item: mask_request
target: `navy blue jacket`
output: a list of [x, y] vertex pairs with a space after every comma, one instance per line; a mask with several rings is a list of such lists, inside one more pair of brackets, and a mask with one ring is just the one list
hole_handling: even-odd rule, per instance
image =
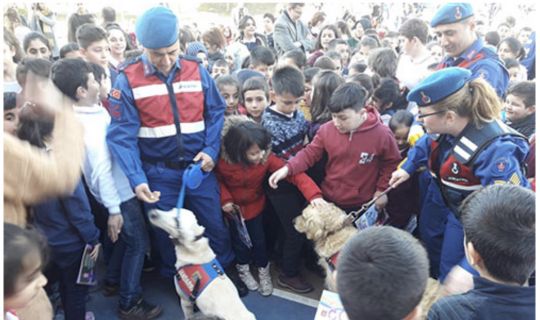
[[83, 186], [82, 181], [80, 181], [72, 195], [61, 198], [55, 198], [34, 206], [34, 213], [35, 225], [44, 233], [48, 240], [48, 244], [53, 250], [63, 252], [71, 252], [81, 250], [88, 244], [96, 245], [99, 241], [99, 231], [94, 222], [94, 218], [91, 212], [89, 202]]
[[445, 297], [436, 302], [429, 311], [428, 318], [430, 320], [444, 319], [445, 320], [466, 320], [470, 319], [503, 320], [522, 320], [535, 319], [535, 287], [525, 287], [505, 285], [495, 283], [480, 277], [474, 277], [474, 289], [464, 294]]
[[495, 89], [499, 97], [504, 97], [509, 81], [509, 74], [502, 61], [498, 56], [496, 52], [489, 48], [484, 46], [483, 40], [479, 38], [458, 57], [445, 57], [439, 68], [443, 68], [455, 66], [464, 68], [470, 70], [472, 73], [472, 79], [482, 77]]

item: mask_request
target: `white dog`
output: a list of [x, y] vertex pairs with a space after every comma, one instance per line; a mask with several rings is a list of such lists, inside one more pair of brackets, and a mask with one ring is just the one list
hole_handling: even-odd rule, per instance
[[[216, 257], [209, 245], [207, 238], [203, 237], [204, 228], [198, 224], [195, 215], [190, 211], [183, 208], [177, 217], [178, 209], [174, 208], [167, 212], [155, 209], [150, 211], [149, 215], [151, 223], [167, 232], [175, 245], [176, 259], [176, 270], [192, 265], [203, 265], [213, 261]], [[232, 281], [222, 271], [215, 279], [207, 285], [194, 301], [187, 296], [179, 287], [175, 276], [175, 283], [177, 291], [181, 299], [182, 310], [187, 320], [194, 316], [194, 303], [202, 313], [209, 316], [217, 316], [226, 320], [257, 319], [243, 304]]]
[[320, 258], [318, 263], [326, 270], [326, 284], [329, 289], [333, 291], [337, 291], [332, 275], [336, 264], [339, 252], [349, 238], [355, 235], [358, 231], [352, 224], [346, 222], [347, 216], [345, 212], [333, 204], [330, 204], [321, 210], [309, 204], [299, 217], [295, 218], [294, 225], [297, 231], [305, 234], [307, 238], [313, 241], [314, 245], [314, 249]]

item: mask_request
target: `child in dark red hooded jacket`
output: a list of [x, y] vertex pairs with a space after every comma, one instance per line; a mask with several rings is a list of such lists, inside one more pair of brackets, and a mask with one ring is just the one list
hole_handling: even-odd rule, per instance
[[[332, 121], [321, 126], [312, 142], [288, 161], [287, 165], [275, 172], [269, 179], [270, 186], [276, 187], [278, 182], [289, 175], [294, 175], [305, 171], [320, 159], [325, 152], [328, 156], [328, 161], [325, 168], [326, 174], [321, 186], [324, 197], [346, 211], [356, 210], [388, 188], [388, 183], [392, 172], [397, 166], [400, 160], [400, 156], [396, 142], [390, 129], [382, 123], [377, 111], [372, 108], [365, 106], [366, 91], [358, 83], [350, 82], [341, 85], [336, 89], [331, 98], [328, 107], [332, 116]], [[375, 203], [377, 208], [381, 209], [386, 205], [387, 197], [382, 195]]]

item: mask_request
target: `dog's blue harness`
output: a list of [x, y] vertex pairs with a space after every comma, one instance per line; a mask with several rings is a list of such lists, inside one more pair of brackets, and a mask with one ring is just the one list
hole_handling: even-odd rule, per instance
[[175, 277], [175, 287], [193, 302], [200, 296], [205, 289], [212, 281], [225, 274], [223, 269], [217, 259], [214, 259], [208, 263], [195, 265], [193, 264], [186, 265], [178, 268]]

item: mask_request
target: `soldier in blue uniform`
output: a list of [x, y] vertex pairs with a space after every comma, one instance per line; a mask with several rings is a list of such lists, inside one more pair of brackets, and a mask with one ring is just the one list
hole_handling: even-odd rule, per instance
[[469, 3], [449, 3], [442, 6], [436, 13], [431, 21], [431, 26], [437, 36], [442, 47], [447, 55], [439, 65], [438, 69], [449, 67], [462, 67], [471, 71], [473, 78], [481, 77], [494, 87], [499, 97], [503, 97], [506, 91], [509, 80], [509, 75], [503, 63], [499, 58], [497, 53], [485, 46], [482, 39], [477, 36], [475, 29], [475, 22], [473, 9]]
[[[433, 178], [433, 182], [439, 189], [448, 211], [447, 221], [440, 256], [440, 280], [444, 279], [452, 267], [459, 264], [461, 268], [473, 272], [464, 259], [463, 240], [463, 230], [457, 216], [457, 209], [467, 195], [487, 185], [501, 183], [508, 183], [525, 186], [529, 185], [522, 171], [522, 167], [529, 148], [527, 140], [498, 120], [501, 104], [493, 88], [482, 79], [475, 78], [469, 70], [456, 67], [449, 67], [432, 74], [415, 87], [407, 96], [408, 100], [419, 105], [419, 118], [427, 132], [409, 152], [407, 161], [393, 174], [389, 184], [396, 186], [407, 179], [418, 167], [427, 166]], [[430, 239], [423, 239], [429, 251]]]
[[[470, 70], [473, 78], [482, 77], [495, 89], [499, 97], [504, 97], [509, 81], [509, 75], [503, 63], [494, 51], [484, 46], [483, 40], [476, 35], [475, 28], [474, 11], [469, 3], [449, 3], [441, 6], [432, 19], [431, 24], [438, 38], [447, 55], [439, 65], [438, 69], [450, 67], [460, 67]], [[427, 250], [430, 257], [430, 276], [444, 278], [445, 273], [439, 274], [440, 257], [445, 227], [450, 212], [446, 206], [438, 187], [431, 182], [426, 172], [419, 175], [419, 184], [424, 187], [421, 193], [421, 218], [419, 222], [419, 232], [423, 239], [427, 239]], [[419, 130], [410, 130], [414, 132]]]
[[[175, 207], [181, 187], [183, 172], [192, 162], [200, 162], [202, 170], [209, 174], [195, 190], [186, 190], [186, 207], [195, 213], [199, 223], [205, 227], [205, 233], [219, 261], [238, 288], [241, 295], [247, 294], [247, 290], [239, 279], [234, 267], [234, 254], [231, 247], [230, 236], [222, 217], [218, 182], [212, 170], [217, 160], [220, 146], [220, 135], [224, 119], [225, 104], [211, 76], [194, 60], [179, 58], [180, 50], [178, 39], [178, 19], [172, 11], [164, 7], [153, 7], [137, 19], [136, 28], [137, 38], [144, 48], [143, 54], [122, 68], [110, 94], [110, 111], [112, 119], [107, 138], [112, 153], [118, 160], [138, 198], [150, 206], [155, 206], [162, 210], [169, 210]], [[165, 232], [155, 227], [155, 247], [159, 252], [161, 273], [165, 276], [172, 276], [175, 272], [174, 266], [176, 259], [173, 245]]]

